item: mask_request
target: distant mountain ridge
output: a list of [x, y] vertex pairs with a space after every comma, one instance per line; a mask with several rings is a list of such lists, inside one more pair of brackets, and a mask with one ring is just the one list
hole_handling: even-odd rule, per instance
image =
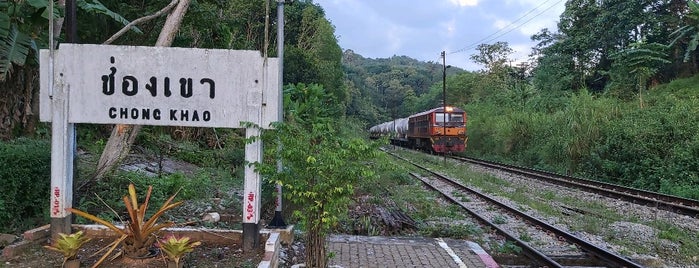
[[[342, 64], [346, 77], [351, 100], [348, 105], [348, 115], [357, 117], [369, 123], [381, 122], [396, 118], [403, 117], [439, 104], [434, 94], [429, 94], [431, 87], [442, 84], [443, 64], [435, 62], [425, 62], [405, 56], [393, 56], [389, 58], [366, 58], [350, 49], [346, 49], [342, 56]], [[451, 67], [447, 69], [447, 75], [467, 72], [461, 68]]]

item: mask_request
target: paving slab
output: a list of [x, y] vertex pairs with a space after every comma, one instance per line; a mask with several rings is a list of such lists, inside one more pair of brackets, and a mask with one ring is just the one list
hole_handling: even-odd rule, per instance
[[472, 267], [477, 268], [494, 268], [500, 266], [477, 244], [469, 241], [449, 239], [416, 237], [389, 237], [337, 235], [332, 235], [327, 238], [328, 251], [333, 253], [334, 257], [330, 259], [330, 265], [337, 267], [348, 268], [391, 267], [434, 267], [445, 268], [449, 267], [458, 268]]

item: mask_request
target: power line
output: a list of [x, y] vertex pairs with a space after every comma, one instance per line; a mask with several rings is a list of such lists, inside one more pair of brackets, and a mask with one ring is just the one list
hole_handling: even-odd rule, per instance
[[491, 37], [506, 29], [518, 21], [524, 18], [530, 14], [538, 9], [551, 0], [546, 0], [536, 7], [526, 13], [517, 19], [501, 29], [477, 41], [470, 44], [465, 47], [449, 53], [449, 54], [453, 54], [463, 52], [474, 48], [483, 43], [486, 43], [497, 39], [513, 31], [522, 27], [531, 21], [557, 5], [564, 0], [559, 0], [550, 6], [541, 11], [532, 17], [513, 28], [510, 29], [494, 37]]
[[471, 46], [480, 44], [482, 41], [486, 40], [490, 37], [495, 35], [513, 25], [533, 12], [551, 0], [547, 0], [545, 1], [544, 1], [540, 4], [527, 12], [521, 16], [517, 19], [509, 23], [509, 24], [493, 33], [477, 41], [470, 44], [463, 48], [456, 51], [450, 53], [450, 54], [457, 53]]

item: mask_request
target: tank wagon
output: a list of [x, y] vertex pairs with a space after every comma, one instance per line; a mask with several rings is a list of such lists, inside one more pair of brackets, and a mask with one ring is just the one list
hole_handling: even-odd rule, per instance
[[383, 136], [388, 136], [392, 144], [412, 148], [425, 150], [440, 153], [463, 152], [465, 149], [467, 140], [466, 131], [466, 126], [467, 116], [464, 110], [454, 107], [449, 106], [445, 107], [441, 107], [418, 113], [405, 118], [401, 118], [379, 124], [370, 128], [369, 130], [371, 138], [379, 138]]

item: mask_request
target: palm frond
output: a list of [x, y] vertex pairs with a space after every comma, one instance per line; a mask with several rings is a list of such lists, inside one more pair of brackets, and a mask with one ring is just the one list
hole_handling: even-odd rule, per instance
[[[77, 0], [77, 6], [86, 11], [97, 14], [102, 14], [110, 17], [116, 21], [124, 25], [125, 26], [131, 22], [119, 14], [110, 10], [100, 2], [97, 0], [92, 0], [89, 3], [88, 0]], [[134, 26], [130, 28], [137, 33], [144, 34], [138, 27]]]
[[[41, 14], [42, 18], [49, 19], [49, 4], [50, 4], [48, 0], [27, 0], [27, 2], [26, 3], [35, 8], [38, 10], [43, 10]], [[57, 18], [61, 17], [62, 11], [56, 6], [53, 10], [53, 18]]]
[[699, 45], [699, 33], [694, 33], [696, 34], [692, 35], [688, 45], [688, 47], [685, 53], [683, 61], [686, 62], [687, 62], [690, 60], [691, 56], [691, 52], [695, 51], [696, 50], [698, 45]]
[[690, 25], [686, 25], [682, 27], [681, 27], [674, 31], [670, 34], [670, 37], [674, 37], [668, 46], [673, 46], [679, 40], [687, 35], [689, 35], [696, 31], [695, 27]]
[[0, 38], [2, 38], [8, 35], [10, 30], [11, 21], [9, 16], [7, 14], [0, 12]]
[[27, 57], [32, 46], [33, 40], [27, 35], [21, 32], [15, 27], [13, 25], [6, 36], [0, 36], [0, 81], [4, 81], [11, 72], [13, 64], [16, 64], [22, 66], [26, 63]]

